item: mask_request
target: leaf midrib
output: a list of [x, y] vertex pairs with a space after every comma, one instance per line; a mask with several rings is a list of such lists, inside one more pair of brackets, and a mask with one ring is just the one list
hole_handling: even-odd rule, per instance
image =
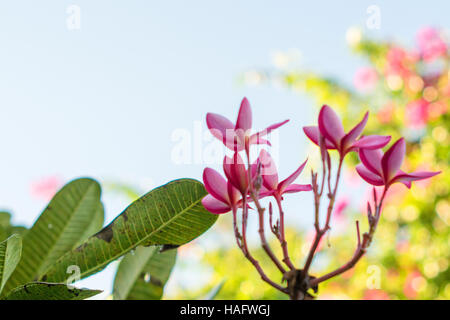
[[171, 218], [166, 222], [162, 224], [145, 237], [141, 239], [142, 240], [136, 242], [136, 244], [127, 247], [127, 249], [118, 254], [113, 256], [109, 259], [105, 260], [104, 263], [102, 263], [93, 268], [91, 268], [80, 274], [81, 278], [83, 278], [83, 276], [104, 266], [115, 260], [126, 253], [133, 248], [137, 247], [138, 246], [143, 242], [153, 235], [156, 232], [167, 225], [179, 216], [199, 203], [203, 197], [195, 201], [190, 205]]
[[[41, 263], [40, 268], [47, 262], [47, 259], [54, 250], [62, 236], [65, 234], [65, 231], [71, 223], [79, 209], [81, 205], [84, 201], [86, 197], [90, 192], [92, 187], [93, 187], [97, 186], [95, 182], [91, 182], [91, 185], [87, 188], [85, 193], [84, 193], [80, 199], [80, 200], [74, 209], [67, 222], [54, 242], [54, 243], [48, 251]], [[34, 276], [38, 276], [45, 273], [46, 270], [50, 270], [48, 266], [47, 269], [41, 272], [40, 273], [38, 269], [36, 275]], [[78, 241], [75, 241], [74, 244], [75, 245]], [[53, 264], [49, 264], [50, 267]]]

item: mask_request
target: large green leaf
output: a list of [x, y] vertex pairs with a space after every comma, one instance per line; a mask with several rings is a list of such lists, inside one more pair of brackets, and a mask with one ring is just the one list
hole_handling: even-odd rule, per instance
[[114, 299], [121, 300], [155, 300], [162, 298], [164, 286], [169, 277], [176, 260], [176, 250], [173, 249], [160, 253], [160, 247], [140, 247], [133, 252], [126, 255], [120, 263], [115, 277], [113, 295]]
[[103, 209], [100, 199], [101, 191], [100, 186], [96, 181], [86, 178], [81, 178], [73, 181], [63, 187], [54, 197], [30, 230], [26, 232], [23, 238], [23, 247], [22, 258], [10, 279], [6, 284], [4, 293], [20, 285], [37, 279], [65, 253], [75, 248], [79, 242], [87, 237], [86, 231], [91, 229], [92, 224], [98, 224], [98, 220], [97, 216]]
[[101, 290], [79, 289], [73, 287], [69, 287], [65, 284], [38, 282], [33, 282], [18, 287], [13, 290], [3, 299], [6, 300], [82, 300], [96, 295], [102, 292]]
[[22, 248], [22, 240], [19, 235], [15, 234], [10, 237], [4, 241], [0, 243], [0, 293], [2, 292], [3, 288], [19, 262], [21, 256]]
[[80, 236], [79, 240], [73, 248], [75, 248], [82, 244], [87, 239], [91, 236], [98, 232], [102, 229], [104, 222], [105, 215], [104, 212], [104, 208], [103, 203], [99, 202], [96, 210], [89, 226], [83, 231], [81, 236]]
[[45, 281], [64, 282], [68, 276], [66, 272], [67, 268], [72, 265], [77, 265], [81, 271], [81, 279], [102, 270], [110, 263], [140, 245], [146, 246], [155, 245], [165, 245], [176, 246], [184, 244], [198, 237], [212, 226], [217, 219], [217, 215], [209, 213], [201, 203], [201, 199], [207, 194], [201, 182], [190, 179], [179, 179], [151, 191], [134, 202], [126, 209], [111, 223], [95, 235], [91, 237], [79, 247], [64, 255], [48, 272], [44, 277]]

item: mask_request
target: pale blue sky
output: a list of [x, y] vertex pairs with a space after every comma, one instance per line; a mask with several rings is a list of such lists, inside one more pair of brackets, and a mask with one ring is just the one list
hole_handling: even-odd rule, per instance
[[[224, 114], [234, 120], [240, 100], [245, 94], [253, 105], [255, 126], [259, 128], [290, 117], [291, 123], [280, 132], [281, 177], [289, 174], [305, 157], [306, 140], [300, 132], [300, 126], [312, 123], [316, 111], [310, 100], [287, 91], [268, 87], [248, 87], [237, 85], [236, 78], [241, 72], [253, 68], [267, 68], [271, 66], [271, 52], [299, 48], [302, 53], [302, 67], [349, 80], [362, 61], [352, 56], [345, 42], [345, 32], [351, 26], [365, 26], [368, 5], [378, 5], [381, 11], [381, 29], [365, 31], [371, 36], [397, 39], [409, 44], [420, 25], [448, 26], [449, 3], [442, 1], [248, 1], [46, 1], [18, 0], [0, 2], [0, 151], [0, 206], [14, 212], [16, 221], [30, 225], [46, 203], [30, 197], [30, 182], [51, 175], [59, 175], [67, 181], [78, 176], [91, 176], [101, 181], [118, 179], [142, 185], [158, 185], [179, 177], [200, 178], [204, 164], [177, 165], [171, 161], [172, 133], [180, 127], [192, 131], [195, 121], [204, 121], [205, 113], [210, 111]], [[81, 29], [70, 31], [66, 28], [67, 7], [73, 3], [81, 8]], [[105, 199], [108, 221], [118, 214], [125, 204], [108, 195]]]

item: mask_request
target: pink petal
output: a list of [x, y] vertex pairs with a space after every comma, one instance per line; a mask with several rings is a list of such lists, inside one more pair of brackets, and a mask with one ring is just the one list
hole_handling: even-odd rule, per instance
[[[303, 127], [303, 130], [306, 135], [311, 141], [317, 145], [319, 145], [319, 136], [320, 132], [318, 127], [316, 126], [305, 126], [307, 127]], [[332, 142], [327, 139], [325, 139], [327, 149], [336, 149], [332, 143]]]
[[241, 157], [237, 151], [232, 158], [225, 156], [223, 164], [223, 168], [226, 175], [230, 183], [242, 193], [245, 192], [248, 186], [248, 179], [244, 161]]
[[269, 153], [265, 150], [261, 150], [260, 154], [259, 155], [259, 161], [261, 162], [262, 166], [262, 171], [261, 173], [265, 187], [269, 189], [270, 190], [274, 190], [277, 188], [278, 184], [278, 175], [276, 166], [272, 158]]
[[261, 138], [259, 135], [259, 133], [255, 133], [257, 134], [254, 134], [250, 137], [249, 144], [265, 144], [271, 146], [271, 144], [269, 140]]
[[307, 162], [307, 160], [305, 160], [305, 162], [292, 174], [287, 178], [281, 182], [279, 183], [278, 188], [279, 192], [282, 193], [283, 193], [286, 188], [298, 177], [304, 168]]
[[383, 171], [383, 176], [386, 181], [390, 181], [393, 176], [398, 172], [403, 162], [406, 150], [406, 145], [404, 139], [405, 138], [401, 138], [395, 142], [385, 153], [382, 158], [381, 162]]
[[294, 193], [304, 191], [310, 191], [312, 190], [312, 186], [309, 184], [291, 184], [285, 188], [283, 193]]
[[360, 164], [356, 166], [356, 170], [361, 177], [363, 179], [370, 184], [374, 185], [375, 186], [380, 186], [384, 184], [384, 183], [381, 177], [375, 174], [371, 171], [366, 168], [363, 164]]
[[345, 134], [344, 129], [342, 123], [340, 119], [334, 111], [333, 109], [326, 105], [324, 105], [321, 109], [319, 113], [319, 128], [320, 132], [324, 135], [326, 139], [330, 140], [336, 148], [339, 148], [341, 140]]
[[[392, 179], [391, 184], [396, 182], [400, 182], [405, 184], [408, 188], [408, 185], [406, 185], [407, 182], [411, 183], [413, 181], [427, 179], [441, 173], [440, 171], [438, 172], [419, 172], [405, 173], [399, 169], [399, 173]], [[410, 184], [409, 187], [410, 189]]]
[[379, 149], [374, 150], [364, 149], [360, 149], [359, 152], [359, 157], [364, 166], [375, 174], [380, 176], [381, 178], [382, 174], [382, 170], [381, 161], [383, 154], [383, 152]]
[[275, 124], [274, 124], [259, 132], [258, 133], [259, 136], [264, 136], [268, 134], [272, 131], [280, 127], [290, 121], [289, 119]]
[[251, 129], [252, 125], [252, 113], [250, 105], [248, 100], [244, 97], [241, 103], [240, 109], [238, 115], [235, 129], [242, 129], [243, 131], [247, 131]]
[[227, 181], [227, 191], [232, 205], [236, 205], [239, 202], [241, 194], [240, 193], [238, 189], [234, 187], [231, 183]]
[[228, 193], [226, 180], [216, 171], [210, 168], [205, 168], [203, 172], [203, 181], [206, 189], [209, 194], [221, 201], [226, 203], [230, 203], [230, 199]]
[[206, 117], [206, 121], [207, 125], [213, 136], [214, 136], [225, 143], [226, 137], [231, 134], [234, 135], [234, 124], [229, 120], [225, 117], [221, 115], [213, 113], [208, 113]]
[[352, 147], [357, 148], [372, 149], [378, 149], [382, 148], [389, 143], [391, 138], [390, 136], [370, 135], [368, 136], [362, 137], [357, 141], [353, 143]]
[[211, 195], [207, 195], [202, 199], [202, 203], [205, 208], [212, 213], [217, 214], [222, 214], [230, 211], [231, 209], [229, 205], [223, 202], [218, 200]]
[[363, 118], [360, 123], [359, 123], [347, 134], [343, 137], [342, 142], [342, 148], [345, 148], [349, 146], [360, 136], [363, 131], [368, 119], [369, 112], [366, 112], [364, 117]]

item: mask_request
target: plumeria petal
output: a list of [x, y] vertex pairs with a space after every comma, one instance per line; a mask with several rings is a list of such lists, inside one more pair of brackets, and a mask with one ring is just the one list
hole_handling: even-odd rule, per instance
[[278, 190], [280, 194], [282, 194], [286, 188], [288, 186], [294, 182], [295, 180], [300, 174], [304, 168], [307, 162], [307, 160], [305, 160], [305, 162], [301, 164], [299, 168], [287, 178], [278, 184]]
[[205, 208], [212, 213], [218, 214], [222, 214], [230, 211], [231, 209], [229, 205], [217, 199], [211, 195], [207, 195], [202, 199], [202, 203]]
[[240, 129], [244, 131], [247, 131], [251, 129], [252, 125], [252, 113], [250, 105], [248, 100], [244, 97], [241, 103], [240, 109], [238, 115], [235, 129]]
[[362, 164], [360, 164], [356, 166], [356, 170], [361, 177], [363, 179], [370, 184], [374, 185], [375, 186], [380, 186], [384, 184], [384, 183], [381, 177], [368, 169]]
[[245, 192], [248, 186], [248, 179], [244, 161], [237, 151], [232, 158], [225, 156], [223, 163], [224, 172], [229, 182], [242, 193]]
[[[400, 170], [394, 178], [392, 179], [391, 184], [396, 182], [400, 182], [405, 184], [407, 186], [405, 183], [420, 180], [427, 179], [441, 173], [440, 171], [438, 172], [420, 172], [404, 173], [404, 172]], [[410, 189], [410, 184], [409, 187]]]
[[213, 136], [224, 142], [226, 138], [229, 134], [234, 132], [234, 125], [230, 120], [223, 116], [218, 114], [212, 113], [208, 113], [206, 117], [206, 121], [207, 125]]
[[229, 197], [231, 206], [232, 205], [236, 205], [240, 200], [241, 195], [238, 189], [233, 186], [228, 180], [227, 183], [227, 190]]
[[227, 189], [227, 182], [216, 170], [209, 168], [205, 168], [203, 172], [203, 181], [207, 192], [219, 200], [226, 203], [230, 203], [230, 200]]
[[353, 143], [352, 147], [359, 148], [370, 149], [372, 149], [370, 150], [383, 148], [385, 146], [390, 142], [391, 138], [390, 136], [370, 135], [369, 136], [361, 137], [360, 139]]
[[274, 124], [261, 131], [256, 134], [257, 135], [260, 137], [264, 136], [268, 134], [272, 131], [280, 127], [290, 121], [288, 118], [287, 120]]
[[378, 149], [374, 150], [364, 149], [360, 149], [359, 152], [359, 157], [361, 161], [367, 169], [368, 169], [375, 174], [380, 176], [381, 178], [382, 176], [382, 171], [381, 160], [383, 156], [383, 154], [382, 150]]
[[348, 133], [343, 137], [342, 142], [341, 148], [346, 148], [352, 145], [353, 142], [360, 136], [364, 129], [368, 120], [368, 118], [369, 112], [366, 112], [362, 120]]
[[262, 166], [262, 170], [261, 174], [263, 179], [264, 186], [269, 190], [273, 190], [277, 189], [278, 183], [278, 175], [276, 166], [272, 158], [269, 153], [265, 150], [261, 150], [260, 154], [259, 155], [259, 161], [261, 162]]
[[399, 170], [403, 162], [406, 151], [406, 146], [404, 138], [400, 138], [386, 151], [381, 160], [381, 163], [383, 171], [383, 176], [386, 182], [390, 181]]
[[322, 134], [325, 138], [329, 140], [333, 143], [336, 148], [338, 148], [341, 140], [345, 134], [344, 129], [342, 123], [340, 119], [333, 109], [326, 105], [324, 105], [321, 109], [319, 113], [319, 129]]
[[[311, 141], [317, 145], [319, 145], [319, 137], [320, 133], [319, 128], [318, 126], [305, 126], [307, 127], [303, 127], [303, 130], [306, 135]], [[336, 149], [332, 142], [327, 139], [325, 139], [327, 149]]]
[[311, 184], [291, 184], [284, 189], [284, 193], [294, 193], [304, 191], [311, 191], [312, 189], [312, 188]]
[[271, 146], [271, 144], [269, 140], [261, 138], [258, 134], [254, 134], [250, 137], [249, 142], [249, 144], [265, 144]]

